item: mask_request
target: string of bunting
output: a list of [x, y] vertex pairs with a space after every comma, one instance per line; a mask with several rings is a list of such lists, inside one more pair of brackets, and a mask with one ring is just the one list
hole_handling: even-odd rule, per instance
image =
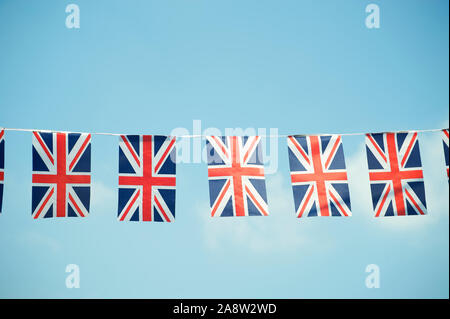
[[[59, 133], [73, 133], [84, 134], [99, 135], [114, 136], [118, 136], [127, 135], [124, 133], [98, 132], [79, 132], [69, 131], [51, 130], [35, 129], [13, 128], [0, 127], [0, 130], [11, 131], [32, 132]], [[287, 134], [265, 135], [259, 135], [260, 137], [265, 138], [286, 138], [290, 136], [309, 136], [313, 135], [317, 136], [324, 135], [337, 135], [332, 133], [323, 133], [319, 134]], [[410, 130], [388, 131], [376, 132], [371, 134], [382, 133], [408, 133], [415, 132], [419, 133], [426, 132], [435, 132], [444, 130], [442, 129], [424, 129], [422, 130]], [[205, 138], [209, 135], [196, 134], [194, 135], [177, 135], [176, 138]], [[358, 132], [356, 133], [341, 133], [338, 135], [345, 136], [352, 136], [365, 135], [368, 133]]]
[[32, 215], [33, 219], [59, 217], [86, 217], [90, 211], [91, 185], [91, 135], [119, 136], [118, 204], [117, 215], [118, 221], [144, 221], [171, 222], [175, 220], [176, 163], [176, 139], [181, 138], [201, 138], [206, 140], [211, 217], [269, 216], [261, 142], [261, 138], [285, 138], [287, 142], [291, 180], [296, 217], [327, 216], [352, 216], [347, 170], [341, 136], [365, 135], [367, 165], [374, 212], [375, 217], [390, 216], [427, 215], [427, 209], [423, 174], [418, 137], [419, 132], [441, 132], [446, 170], [449, 178], [449, 129], [435, 129], [369, 133], [268, 135], [252, 136], [222, 136], [188, 135], [171, 136], [155, 135], [128, 135], [115, 133], [75, 132], [13, 128], [0, 128], [0, 213], [2, 212], [3, 192], [5, 184], [5, 131], [32, 132]]

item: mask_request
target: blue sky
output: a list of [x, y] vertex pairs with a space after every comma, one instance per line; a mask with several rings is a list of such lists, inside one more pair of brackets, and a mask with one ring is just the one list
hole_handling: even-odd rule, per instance
[[[169, 134], [175, 127], [192, 130], [193, 120], [201, 120], [202, 128], [277, 128], [280, 134], [361, 132], [448, 127], [449, 83], [448, 1], [277, 1], [259, 0], [233, 1], [180, 0], [166, 1], [74, 1], [81, 10], [81, 29], [65, 28], [67, 1], [1, 1], [0, 6], [0, 126], [74, 131], [161, 134]], [[449, 201], [440, 134], [433, 133], [419, 134], [429, 216], [373, 219], [363, 136], [344, 137], [344, 149], [348, 168], [353, 217], [296, 219], [289, 179], [286, 141], [278, 140], [278, 171], [267, 176], [269, 218], [210, 219], [207, 168], [204, 163], [177, 166], [177, 219], [174, 224], [148, 223], [122, 223], [116, 222], [118, 149], [118, 138], [109, 136], [94, 136], [92, 142], [92, 196], [91, 215], [85, 219], [49, 220], [34, 221], [31, 217], [31, 133], [7, 132], [4, 204], [0, 222], [0, 297], [113, 298], [226, 298], [449, 298]], [[380, 6], [381, 29], [365, 28], [365, 7], [371, 2]], [[69, 263], [80, 266], [80, 289], [67, 289], [65, 268]], [[365, 267], [371, 263], [380, 266], [380, 289], [367, 289]]]

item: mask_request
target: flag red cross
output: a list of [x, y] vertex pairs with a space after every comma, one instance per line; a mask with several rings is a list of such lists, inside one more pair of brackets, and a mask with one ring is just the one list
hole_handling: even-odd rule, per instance
[[329, 206], [328, 208], [327, 190], [325, 182], [332, 181], [347, 180], [347, 176], [346, 172], [324, 172], [323, 168], [320, 148], [319, 137], [317, 136], [309, 136], [310, 140], [312, 159], [314, 171], [313, 173], [307, 173], [291, 172], [291, 179], [292, 183], [310, 182], [314, 181], [317, 187], [317, 191], [319, 204], [320, 208], [321, 216], [330, 216]]
[[[143, 163], [136, 162], [142, 165], [143, 175], [138, 177], [134, 176], [119, 176], [119, 185], [138, 186], [142, 186], [142, 221], [152, 221], [152, 216], [151, 212], [152, 208], [152, 197], [153, 195], [152, 186], [175, 186], [176, 181], [175, 177], [169, 177], [155, 176], [153, 173], [153, 162], [152, 139], [152, 135], [143, 135]], [[155, 168], [155, 172], [159, 168], [165, 155], [165, 153]], [[164, 213], [156, 197], [155, 198], [155, 202], [162, 212]], [[124, 136], [121, 137], [130, 149], [128, 142]], [[135, 201], [139, 195], [139, 190], [133, 201]], [[122, 215], [122, 220], [126, 217], [127, 213]], [[133, 205], [129, 205], [130, 208]], [[165, 218], [168, 219], [167, 215]]]
[[[33, 183], [56, 184], [56, 204], [57, 208], [56, 215], [58, 217], [63, 217], [67, 216], [66, 211], [66, 190], [68, 184], [90, 184], [90, 175], [79, 175], [67, 174], [67, 142], [66, 144], [67, 134], [63, 133], [56, 133], [57, 142], [56, 157], [57, 160], [56, 165], [56, 174], [33, 174], [32, 181]], [[72, 196], [69, 193], [69, 200], [81, 216], [85, 217], [81, 210], [75, 202]], [[70, 165], [71, 169], [74, 166], [75, 162], [82, 152], [82, 147]], [[40, 142], [41, 140], [37, 132], [33, 132], [35, 136]], [[87, 144], [91, 136], [89, 135], [84, 144]], [[49, 197], [53, 194], [52, 190], [48, 198], [45, 200], [48, 201]], [[39, 217], [39, 213], [34, 216], [35, 219]]]
[[[231, 148], [230, 157], [232, 162], [230, 167], [221, 167], [209, 166], [208, 171], [208, 177], [217, 177], [232, 178], [234, 197], [234, 205], [236, 216], [245, 216], [244, 193], [242, 178], [246, 176], [253, 177], [264, 177], [264, 172], [262, 167], [249, 167], [243, 166], [240, 159], [241, 155], [240, 154], [241, 152], [238, 140], [241, 137], [235, 136], [230, 137]], [[243, 158], [246, 159], [251, 151], [253, 144]]]
[[[409, 170], [401, 170], [399, 166], [399, 161], [395, 137], [395, 133], [386, 133], [386, 139], [387, 143], [386, 145], [389, 158], [390, 167], [390, 171], [386, 172], [370, 172], [369, 175], [371, 181], [391, 181], [392, 183], [396, 207], [398, 215], [406, 215], [406, 211], [404, 199], [404, 194], [402, 184], [403, 180], [423, 178], [423, 174], [421, 169]], [[413, 200], [411, 196], [407, 193], [408, 199]], [[380, 214], [382, 204], [380, 208], [376, 215]], [[409, 152], [412, 147], [410, 144], [408, 150]], [[405, 163], [406, 155], [402, 162]], [[411, 145], [415, 139], [413, 137]]]

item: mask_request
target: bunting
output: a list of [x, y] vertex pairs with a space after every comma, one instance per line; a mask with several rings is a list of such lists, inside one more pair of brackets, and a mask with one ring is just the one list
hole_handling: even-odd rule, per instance
[[446, 169], [448, 180], [449, 178], [449, 131], [448, 129], [444, 129], [443, 131], [442, 129], [443, 146], [444, 150], [444, 154]]
[[119, 145], [119, 172], [118, 217], [118, 221], [140, 221], [173, 222], [175, 219], [175, 202], [176, 170], [175, 157], [176, 153], [175, 144], [175, 138], [164, 136], [138, 135], [121, 135]]
[[34, 219], [40, 218], [63, 217], [85, 217], [89, 214], [90, 198], [91, 167], [90, 134], [66, 133], [49, 133], [33, 131], [32, 150], [32, 215]]
[[4, 163], [5, 145], [4, 134], [4, 130], [0, 130], [0, 213], [2, 213], [3, 196], [4, 186]]
[[386, 216], [423, 215], [427, 214], [423, 176], [417, 132], [410, 133], [379, 133], [366, 135], [366, 148], [373, 205], [375, 213], [375, 217]]
[[264, 169], [260, 144], [261, 138], [257, 136], [246, 137], [230, 136], [226, 137], [208, 136], [206, 140], [208, 160], [208, 170], [210, 197], [211, 217], [244, 216], [266, 216], [269, 214], [268, 209], [265, 182]]
[[298, 217], [327, 216], [351, 216], [351, 208], [345, 161], [342, 143], [342, 139], [340, 135], [331, 135], [327, 136], [315, 136], [297, 137], [291, 136], [287, 139], [289, 155], [289, 160], [296, 216]]
[[[90, 212], [91, 182], [91, 134], [119, 136], [117, 220], [122, 221], [175, 222], [176, 176], [176, 137], [159, 135], [125, 135], [109, 133], [82, 133], [39, 131], [24, 129], [7, 129], [0, 129], [0, 213], [4, 213], [3, 202], [5, 159], [5, 130], [32, 131], [32, 215], [33, 219], [59, 217], [86, 217]], [[418, 132], [431, 131], [440, 132], [443, 142], [445, 166], [449, 181], [449, 129], [399, 132], [365, 133], [366, 156], [373, 212], [375, 217], [419, 215], [428, 215], [422, 165], [418, 137]], [[361, 135], [361, 133], [350, 133], [339, 135], [282, 135], [264, 137], [282, 137], [287, 139], [289, 165], [295, 212], [296, 217], [352, 216], [348, 177], [342, 139], [342, 135]], [[269, 216], [262, 149], [262, 136], [217, 136], [190, 135], [182, 137], [205, 138], [211, 217]]]

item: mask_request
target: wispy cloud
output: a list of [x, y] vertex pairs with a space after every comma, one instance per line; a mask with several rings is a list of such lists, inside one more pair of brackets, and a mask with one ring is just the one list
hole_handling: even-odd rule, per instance
[[117, 194], [115, 188], [111, 187], [100, 181], [93, 182], [91, 187], [92, 201], [92, 207], [91, 211], [100, 212], [107, 212], [113, 210], [115, 211], [116, 202], [116, 198]]
[[28, 231], [30, 232], [25, 232], [21, 237], [20, 235], [19, 240], [27, 247], [32, 246], [39, 247], [39, 249], [46, 248], [48, 248], [51, 252], [56, 253], [61, 251], [62, 247], [60, 243], [55, 239], [54, 238], [44, 234], [33, 231]]
[[[264, 254], [280, 253], [300, 249], [310, 249], [314, 237], [312, 233], [300, 225], [300, 221], [294, 216], [294, 208], [291, 187], [286, 178], [279, 173], [267, 177], [267, 187], [270, 216], [268, 217], [211, 218], [209, 214], [210, 209], [208, 203], [204, 202], [197, 205], [197, 211], [203, 224], [204, 235], [207, 247], [214, 250], [226, 247], [244, 248], [255, 253]], [[326, 237], [321, 240], [327, 241]]]

